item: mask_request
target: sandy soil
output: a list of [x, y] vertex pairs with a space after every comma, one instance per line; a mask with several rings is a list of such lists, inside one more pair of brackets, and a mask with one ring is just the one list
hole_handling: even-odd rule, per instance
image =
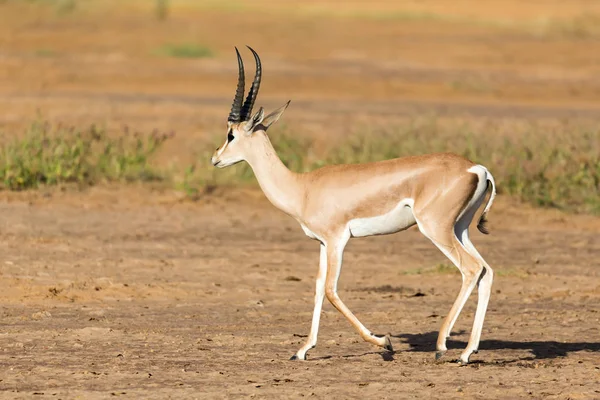
[[[458, 322], [445, 359], [434, 361], [436, 334], [460, 287], [460, 278], [437, 249], [414, 228], [396, 235], [350, 241], [340, 284], [341, 296], [360, 319], [376, 333], [391, 334], [396, 353], [386, 353], [363, 342], [341, 315], [325, 304], [319, 344], [306, 362], [288, 362], [309, 331], [319, 245], [305, 237], [296, 223], [272, 208], [257, 191], [219, 191], [196, 202], [181, 200], [181, 194], [135, 186], [96, 187], [82, 192], [54, 190], [18, 194], [0, 193], [0, 398], [238, 398], [503, 398], [600, 399], [600, 219], [531, 208], [501, 195], [490, 216], [491, 236], [474, 234], [473, 241], [497, 273], [479, 352], [465, 368], [452, 362], [466, 345], [474, 313], [474, 295]], [[374, 1], [363, 19], [364, 2], [305, 1], [299, 9], [284, 2], [255, 1], [250, 4], [178, 1], [167, 22], [155, 21], [148, 1], [112, 8], [116, 1], [92, 2], [68, 14], [30, 2], [0, 2], [0, 130], [12, 136], [40, 113], [49, 121], [81, 125], [101, 122], [114, 129], [125, 124], [139, 130], [176, 130], [178, 135], [160, 157], [168, 163], [192, 156], [199, 143], [222, 131], [236, 80], [232, 45], [252, 44], [262, 55], [266, 74], [259, 103], [270, 106], [294, 99], [284, 121], [298, 132], [327, 138], [346, 134], [359, 124], [401, 124], [404, 118], [432, 112], [444, 118], [524, 122], [598, 120], [600, 94], [598, 38], [538, 30], [540, 20], [562, 22], [600, 12], [592, 2], [547, 0], [537, 5], [517, 1], [457, 2], [450, 10], [445, 0], [394, 2]], [[216, 53], [206, 59], [171, 59], [155, 54], [165, 43], [202, 43]]]
[[0, 386], [4, 398], [27, 398], [35, 394], [56, 398], [102, 398], [112, 394], [141, 398], [211, 398], [242, 397], [274, 398], [311, 396], [345, 398], [596, 398], [600, 396], [599, 343], [600, 269], [598, 263], [600, 219], [568, 218], [556, 213], [521, 209], [501, 198], [491, 217], [492, 235], [477, 235], [473, 240], [497, 273], [480, 351], [466, 368], [453, 363], [468, 339], [475, 303], [472, 297], [457, 324], [446, 356], [440, 363], [433, 360], [436, 333], [459, 288], [460, 275], [437, 266], [448, 262], [415, 228], [397, 235], [350, 241], [340, 286], [341, 296], [365, 324], [378, 333], [392, 333], [396, 353], [390, 354], [365, 343], [330, 305], [325, 306], [319, 343], [306, 362], [287, 361], [308, 334], [319, 245], [305, 237], [295, 223], [252, 193], [238, 193], [197, 203], [179, 202], [172, 194], [147, 192], [143, 189], [100, 188], [84, 193], [25, 195], [3, 201], [1, 294], [2, 316]]

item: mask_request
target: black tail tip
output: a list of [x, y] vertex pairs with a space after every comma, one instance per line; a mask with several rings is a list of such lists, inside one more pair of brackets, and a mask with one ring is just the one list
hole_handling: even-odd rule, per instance
[[482, 215], [477, 225], [478, 230], [482, 233], [488, 235], [490, 232], [486, 225], [488, 221], [487, 220], [485, 215]]

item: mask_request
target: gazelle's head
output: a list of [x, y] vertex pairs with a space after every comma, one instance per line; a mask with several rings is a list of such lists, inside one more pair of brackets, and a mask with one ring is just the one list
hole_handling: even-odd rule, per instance
[[213, 165], [222, 168], [235, 164], [241, 161], [247, 161], [249, 155], [256, 151], [259, 144], [263, 142], [266, 137], [265, 131], [279, 119], [289, 104], [289, 101], [284, 105], [266, 116], [262, 107], [252, 116], [252, 109], [260, 87], [262, 72], [261, 62], [258, 55], [252, 48], [248, 47], [253, 53], [256, 63], [256, 74], [250, 90], [244, 102], [243, 99], [245, 83], [244, 67], [242, 59], [236, 47], [236, 51], [239, 71], [237, 88], [227, 123], [227, 137], [225, 143], [215, 150], [211, 160]]

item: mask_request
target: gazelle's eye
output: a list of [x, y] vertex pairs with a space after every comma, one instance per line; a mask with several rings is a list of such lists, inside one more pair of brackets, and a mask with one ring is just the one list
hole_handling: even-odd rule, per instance
[[231, 132], [229, 132], [227, 137], [228, 143], [234, 140], [234, 138], [235, 138]]

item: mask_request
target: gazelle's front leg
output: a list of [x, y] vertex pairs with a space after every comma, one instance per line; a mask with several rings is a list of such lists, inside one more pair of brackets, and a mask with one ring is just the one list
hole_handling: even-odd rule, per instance
[[316, 346], [320, 319], [325, 293], [325, 283], [327, 271], [327, 251], [325, 245], [321, 243], [320, 250], [320, 259], [318, 275], [316, 281], [315, 302], [311, 328], [308, 338], [305, 344], [299, 349], [295, 355], [291, 357], [291, 361], [296, 359], [305, 360], [307, 351]]
[[325, 287], [325, 294], [333, 306], [344, 315], [359, 333], [362, 338], [368, 342], [384, 348], [390, 351], [394, 351], [389, 337], [377, 337], [366, 328], [341, 300], [337, 293], [337, 286], [339, 278], [341, 272], [343, 253], [346, 244], [350, 237], [350, 233], [345, 233], [342, 238], [332, 243], [327, 243], [327, 273]]

